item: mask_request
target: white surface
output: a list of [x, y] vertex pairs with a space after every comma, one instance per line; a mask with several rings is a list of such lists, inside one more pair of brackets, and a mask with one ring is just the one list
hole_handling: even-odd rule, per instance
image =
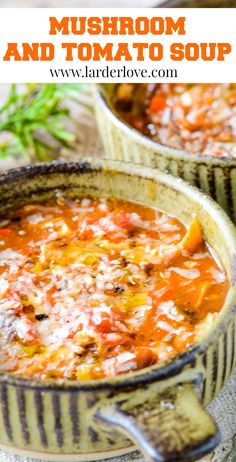
[[[110, 9], [71, 9], [69, 17], [65, 15], [64, 21], [68, 21], [68, 25], [60, 31], [60, 27], [52, 27], [53, 17], [59, 22], [63, 19], [64, 10], [54, 8], [48, 9], [17, 9], [5, 8], [1, 11], [0, 20], [1, 42], [0, 82], [25, 82], [26, 76], [29, 82], [88, 82], [156, 82], [181, 82], [194, 83], [197, 75], [198, 82], [217, 82], [227, 83], [230, 75], [231, 81], [236, 81], [236, 50], [234, 46], [236, 13], [235, 9], [195, 9], [189, 8], [172, 10], [171, 19], [177, 24], [176, 29], [169, 25], [170, 9], [163, 9], [160, 18], [157, 13], [158, 9], [126, 8]], [[70, 16], [78, 18], [78, 10], [86, 20], [86, 26], [81, 30], [79, 20], [74, 34]], [[117, 29], [110, 36], [103, 22], [111, 16], [115, 18]], [[125, 15], [132, 21], [133, 36], [129, 29], [122, 32], [122, 20]], [[90, 17], [100, 19], [95, 28], [88, 21]], [[31, 51], [32, 42], [36, 48], [34, 56], [24, 46], [28, 44]]]

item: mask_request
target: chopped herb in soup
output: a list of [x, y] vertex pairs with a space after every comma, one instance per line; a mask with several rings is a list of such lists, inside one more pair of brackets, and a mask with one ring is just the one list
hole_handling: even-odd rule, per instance
[[65, 378], [71, 380], [96, 379], [130, 372], [158, 363], [163, 363], [190, 347], [215, 319], [224, 302], [228, 287], [225, 272], [214, 259], [202, 236], [201, 229], [196, 218], [187, 228], [178, 220], [154, 209], [121, 200], [104, 198], [94, 199], [88, 198], [74, 199], [58, 194], [55, 198], [42, 203], [31, 203], [10, 211], [0, 222], [0, 371], [42, 379], [55, 378]]
[[115, 98], [115, 107], [120, 116], [130, 125], [157, 142], [170, 147], [193, 153], [218, 157], [236, 157], [236, 84], [126, 84], [118, 85]]

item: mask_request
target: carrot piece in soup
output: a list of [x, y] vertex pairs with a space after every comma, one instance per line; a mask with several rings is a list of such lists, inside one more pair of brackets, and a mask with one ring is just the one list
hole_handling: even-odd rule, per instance
[[186, 234], [181, 243], [182, 248], [190, 253], [194, 253], [197, 248], [202, 244], [203, 240], [203, 238], [201, 228], [199, 223], [197, 219], [195, 218], [190, 225], [188, 229]]

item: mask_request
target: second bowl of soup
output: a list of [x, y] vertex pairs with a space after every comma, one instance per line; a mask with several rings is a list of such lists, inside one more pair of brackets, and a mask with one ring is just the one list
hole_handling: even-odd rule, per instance
[[133, 162], [167, 171], [196, 185], [210, 195], [224, 208], [234, 221], [236, 220], [236, 197], [235, 193], [236, 161], [236, 84], [118, 84], [108, 84], [97, 86], [95, 93], [97, 120], [107, 157]]

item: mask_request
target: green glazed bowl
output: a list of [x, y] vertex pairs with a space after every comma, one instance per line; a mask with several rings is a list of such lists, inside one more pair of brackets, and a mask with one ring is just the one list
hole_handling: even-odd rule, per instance
[[115, 89], [117, 84], [101, 84], [94, 87], [95, 107], [97, 122], [107, 158], [140, 164], [166, 171], [191, 183], [198, 187], [208, 194], [220, 204], [230, 216], [232, 220], [236, 223], [236, 159], [222, 158], [215, 158], [211, 156], [201, 156], [165, 146], [155, 142], [140, 133], [121, 120], [115, 112], [113, 105], [113, 100]]
[[12, 374], [0, 374], [0, 448], [15, 453], [52, 461], [81, 461], [96, 460], [121, 454], [140, 448], [147, 460], [154, 462], [172, 462], [194, 460], [211, 451], [219, 443], [219, 431], [204, 408], [220, 390], [232, 371], [236, 360], [236, 231], [228, 217], [214, 201], [183, 181], [166, 174], [140, 166], [105, 160], [101, 161], [92, 159], [81, 162], [55, 162], [25, 167], [0, 175], [0, 211], [2, 215], [7, 208], [32, 201], [46, 199], [59, 189], [70, 195], [111, 196], [129, 200], [155, 207], [175, 216], [187, 224], [191, 222], [193, 215], [197, 217], [201, 225], [205, 238], [216, 254], [227, 272], [230, 288], [224, 305], [216, 320], [192, 348], [164, 365], [157, 365], [132, 373], [108, 379], [76, 382], [55, 379], [46, 381], [17, 377]]
[[173, 8], [235, 8], [236, 6], [236, 0], [165, 0], [167, 1], [162, 1], [158, 3], [157, 7], [166, 8], [172, 7]]

